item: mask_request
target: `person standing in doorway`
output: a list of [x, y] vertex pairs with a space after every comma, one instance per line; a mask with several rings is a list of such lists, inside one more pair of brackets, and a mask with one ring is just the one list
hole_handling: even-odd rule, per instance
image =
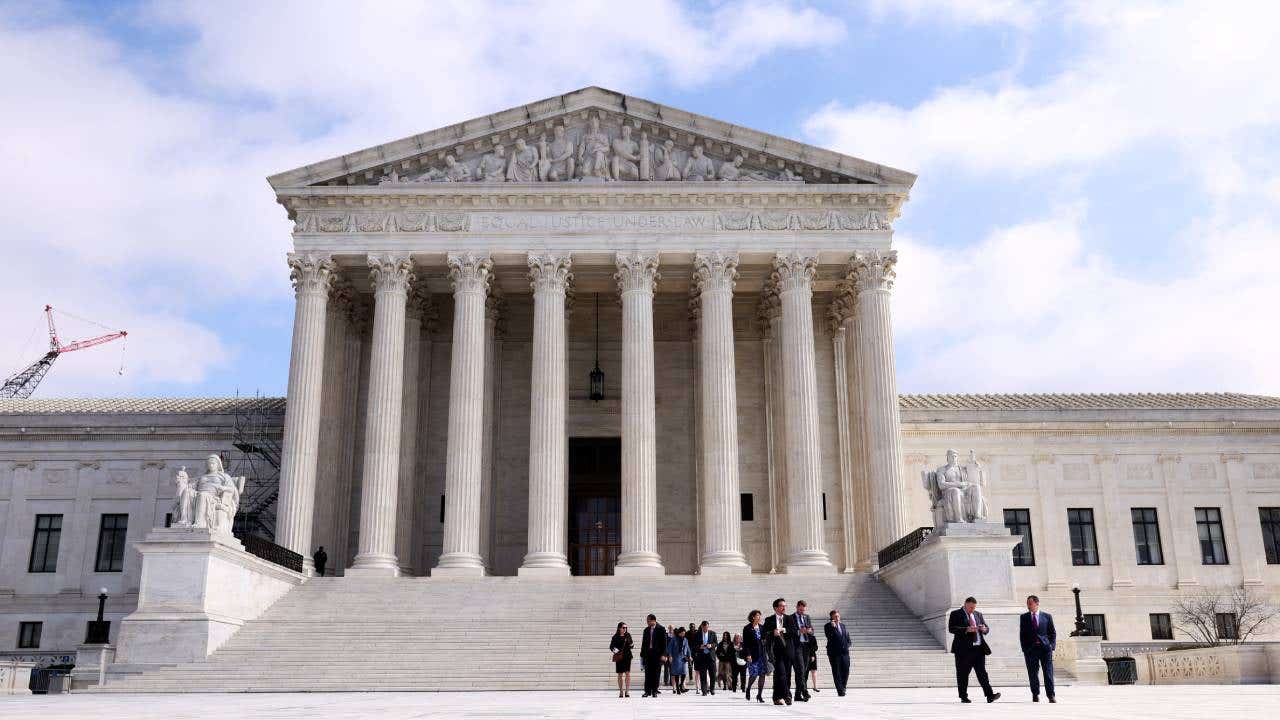
[[1038, 595], [1029, 595], [1026, 601], [1028, 611], [1020, 617], [1020, 643], [1028, 673], [1033, 702], [1039, 702], [1040, 688], [1039, 670], [1043, 669], [1044, 689], [1049, 703], [1056, 703], [1054, 676], [1053, 656], [1056, 646], [1056, 630], [1052, 616], [1041, 610]]
[[951, 611], [948, 623], [949, 630], [953, 636], [951, 651], [955, 656], [958, 694], [962, 703], [971, 703], [967, 692], [969, 675], [971, 671], [976, 674], [988, 703], [994, 702], [1002, 696], [991, 689], [985, 666], [986, 656], [991, 655], [991, 650], [985, 638], [989, 631], [981, 613], [976, 610], [977, 600], [972, 597], [967, 597], [962, 608]]
[[824, 625], [824, 632], [826, 639], [826, 649], [833, 676], [833, 682], [838, 696], [845, 696], [850, 663], [849, 655], [850, 643], [847, 627], [841, 622], [840, 613], [833, 609], [829, 614], [830, 621]]
[[313, 555], [313, 561], [315, 572], [318, 577], [324, 577], [327, 563], [327, 554], [325, 551], [323, 546], [319, 546]]
[[649, 614], [646, 621], [646, 627], [642, 636], [641, 659], [644, 666], [645, 681], [644, 686], [644, 697], [656, 697], [659, 693], [659, 683], [666, 658], [667, 636], [665, 628], [658, 624], [655, 615]]

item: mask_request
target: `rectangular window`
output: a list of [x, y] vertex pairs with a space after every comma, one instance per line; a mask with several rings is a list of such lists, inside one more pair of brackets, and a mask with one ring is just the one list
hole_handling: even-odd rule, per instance
[[1162, 549], [1159, 531], [1157, 512], [1155, 508], [1131, 508], [1131, 515], [1135, 545], [1137, 565], [1163, 565]]
[[1219, 639], [1228, 640], [1235, 640], [1239, 638], [1239, 626], [1236, 613], [1215, 613], [1215, 620], [1216, 630]]
[[1003, 510], [1005, 528], [1009, 530], [1011, 535], [1022, 535], [1022, 540], [1013, 549], [1013, 565], [1018, 566], [1035, 566], [1034, 547], [1029, 509], [1015, 509]]
[[95, 572], [119, 572], [123, 571], [123, 566], [128, 520], [128, 514], [103, 514], [101, 518]]
[[752, 493], [740, 493], [741, 521], [746, 522], [754, 521], [754, 506]]
[[822, 511], [822, 515], [823, 521], [827, 521], [827, 497], [825, 491], [821, 495]]
[[1266, 507], [1259, 509], [1266, 561], [1269, 564], [1280, 564], [1280, 507]]
[[1228, 561], [1220, 508], [1196, 508], [1195, 513], [1202, 557], [1202, 565], [1227, 565]]
[[1074, 508], [1068, 510], [1068, 518], [1072, 557], [1072, 563], [1076, 566], [1091, 566], [1099, 564], [1093, 510], [1088, 508]]
[[29, 563], [29, 573], [54, 573], [56, 569], [62, 521], [62, 515], [58, 514], [36, 515], [34, 535]]
[[17, 647], [20, 649], [38, 649], [40, 645], [42, 628], [42, 622], [20, 622], [19, 629], [19, 635]]
[[440, 502], [439, 521], [442, 525], [445, 521], [445, 504], [446, 496], [442, 494], [440, 497]]
[[1151, 636], [1153, 640], [1172, 640], [1173, 636], [1170, 613], [1153, 613], [1149, 615], [1150, 620]]
[[1083, 617], [1084, 622], [1091, 636], [1099, 637], [1107, 641], [1107, 630], [1105, 616], [1104, 614], [1084, 614]]

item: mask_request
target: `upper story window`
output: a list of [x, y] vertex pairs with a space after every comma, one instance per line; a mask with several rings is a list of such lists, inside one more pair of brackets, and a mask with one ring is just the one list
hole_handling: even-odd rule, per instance
[[1034, 547], [1029, 509], [1021, 508], [1012, 508], [1003, 510], [1005, 528], [1009, 529], [1011, 535], [1021, 535], [1022, 539], [1013, 549], [1012, 554], [1014, 566], [1035, 566]]
[[1072, 564], [1076, 566], [1085, 566], [1098, 565], [1099, 561], [1093, 512], [1092, 508], [1074, 508], [1068, 510], [1068, 519], [1072, 557]]
[[29, 563], [29, 573], [52, 573], [56, 572], [62, 522], [62, 514], [45, 514], [35, 516], [35, 527]]
[[1228, 559], [1223, 528], [1221, 513], [1219, 508], [1196, 508], [1195, 512], [1203, 565], [1228, 565]]
[[1135, 545], [1136, 560], [1138, 565], [1163, 565], [1163, 559], [1157, 514], [1156, 508], [1131, 508], [1131, 515]]
[[1280, 564], [1280, 507], [1262, 507], [1259, 511], [1266, 560], [1267, 564]]
[[101, 519], [95, 567], [95, 572], [119, 572], [123, 570], [123, 564], [126, 541], [128, 518], [128, 514], [103, 514]]

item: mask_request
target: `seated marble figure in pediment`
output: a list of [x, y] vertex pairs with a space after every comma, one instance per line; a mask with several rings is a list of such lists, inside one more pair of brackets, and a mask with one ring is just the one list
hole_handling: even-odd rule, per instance
[[527, 127], [528, 141], [518, 132], [511, 149], [495, 135], [494, 139], [457, 147], [434, 163], [421, 156], [415, 170], [391, 169], [375, 181], [379, 185], [461, 182], [513, 183], [642, 181], [649, 182], [691, 181], [804, 183], [804, 167], [778, 159], [694, 137], [682, 131], [658, 128], [659, 138], [620, 120], [603, 121], [596, 113], [582, 120], [564, 119], [552, 126], [550, 140], [543, 128]]

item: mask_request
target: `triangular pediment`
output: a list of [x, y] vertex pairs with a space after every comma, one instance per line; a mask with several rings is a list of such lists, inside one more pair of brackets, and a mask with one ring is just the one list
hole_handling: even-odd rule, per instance
[[908, 188], [915, 182], [914, 174], [597, 87], [590, 87], [298, 168], [267, 178], [275, 190], [313, 186], [401, 186], [454, 182], [500, 183], [646, 181], [715, 181], [890, 185]]

